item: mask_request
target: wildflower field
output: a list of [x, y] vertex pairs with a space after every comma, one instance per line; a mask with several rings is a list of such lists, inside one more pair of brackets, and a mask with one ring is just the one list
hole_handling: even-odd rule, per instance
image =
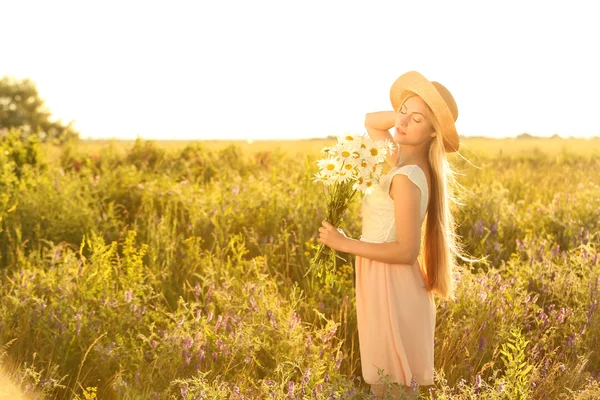
[[[59, 148], [21, 140], [17, 131], [9, 131], [0, 141], [0, 399], [8, 387], [31, 399], [369, 399], [369, 386], [362, 381], [355, 312], [353, 256], [337, 265], [334, 285], [327, 285], [313, 275], [306, 275], [325, 210], [322, 186], [312, 182], [320, 149], [334, 141], [302, 141], [238, 143], [214, 142], [80, 142]], [[600, 399], [600, 260], [600, 140], [465, 140], [459, 155], [448, 155], [464, 188], [459, 194], [463, 204], [452, 204], [466, 251], [475, 257], [488, 256], [487, 262], [467, 265], [459, 278], [456, 301], [443, 302], [436, 298], [435, 385], [418, 388], [421, 399]], [[359, 195], [344, 218], [343, 230], [352, 238], [361, 235]]]

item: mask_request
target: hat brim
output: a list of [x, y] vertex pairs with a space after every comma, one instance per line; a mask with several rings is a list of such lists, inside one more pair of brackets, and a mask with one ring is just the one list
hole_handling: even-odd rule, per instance
[[398, 78], [391, 87], [390, 92], [390, 100], [395, 112], [398, 112], [401, 105], [402, 98], [405, 91], [410, 91], [422, 98], [425, 103], [429, 106], [435, 116], [441, 127], [444, 146], [446, 152], [453, 152], [458, 151], [460, 145], [454, 118], [447, 104], [432, 82], [427, 79], [417, 71], [409, 71]]

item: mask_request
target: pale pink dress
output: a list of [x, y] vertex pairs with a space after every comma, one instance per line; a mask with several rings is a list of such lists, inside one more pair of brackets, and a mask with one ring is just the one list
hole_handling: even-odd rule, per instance
[[[424, 277], [418, 262], [412, 265], [396, 264], [389, 264], [358, 256], [355, 260], [357, 317], [362, 374], [366, 384], [379, 384], [378, 368], [383, 369], [383, 374], [389, 376], [392, 382], [410, 386], [412, 379], [420, 385], [432, 385], [434, 370], [434, 335], [436, 320], [436, 307], [432, 293], [426, 291], [424, 287]], [[406, 165], [393, 168], [381, 178], [372, 193], [364, 196], [362, 206], [362, 230], [361, 241], [379, 243], [395, 241], [396, 237], [393, 199], [389, 195], [389, 189], [393, 175], [404, 174], [421, 190], [421, 202], [420, 215], [422, 224], [427, 210], [428, 192], [427, 182], [424, 171], [416, 165]]]

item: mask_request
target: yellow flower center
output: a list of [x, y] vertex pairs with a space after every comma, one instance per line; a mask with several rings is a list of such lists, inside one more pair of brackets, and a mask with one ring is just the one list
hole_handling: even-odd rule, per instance
[[357, 151], [355, 151], [352, 153], [354, 158], [358, 158], [360, 157], [360, 153]]
[[342, 157], [346, 158], [350, 156], [350, 152], [348, 151], [342, 151]]
[[358, 182], [359, 184], [363, 184], [364, 180], [363, 177], [359, 177]]
[[367, 188], [368, 187], [372, 186], [372, 182], [370, 181], [366, 183]]
[[366, 145], [365, 144], [361, 144], [360, 148], [361, 147], [362, 148], [366, 148]]
[[345, 164], [345, 166], [344, 166], [346, 170], [350, 170], [354, 167], [350, 164]]
[[346, 136], [345, 139], [349, 141], [352, 141], [353, 139], [353, 137], [351, 136]]
[[366, 168], [368, 165], [369, 164], [365, 161], [364, 160], [361, 164], [361, 167]]
[[335, 167], [334, 164], [328, 164], [326, 168], [328, 168], [326, 169], [330, 171], [334, 170]]
[[370, 152], [372, 156], [377, 156], [378, 154], [378, 150], [375, 148], [371, 148]]

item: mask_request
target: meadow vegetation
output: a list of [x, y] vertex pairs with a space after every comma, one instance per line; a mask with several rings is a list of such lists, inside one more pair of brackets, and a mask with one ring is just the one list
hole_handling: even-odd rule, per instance
[[[175, 144], [147, 141], [41, 145], [32, 137], [25, 140], [12, 128], [0, 138], [0, 365], [0, 382], [9, 382], [30, 398], [75, 399], [368, 399], [369, 386], [362, 382], [355, 311], [353, 257], [338, 264], [335, 284], [329, 287], [314, 276], [305, 276], [325, 211], [321, 187], [312, 182], [320, 149], [332, 141], [264, 143], [184, 142]], [[600, 183], [600, 141], [537, 140], [529, 141], [465, 140], [461, 156], [450, 154], [451, 163], [459, 174], [461, 204], [452, 204], [466, 250], [475, 257], [487, 256], [487, 262], [464, 266], [467, 272], [460, 274], [456, 301], [443, 302], [436, 298], [435, 385], [419, 388], [420, 399], [600, 399], [600, 319], [599, 302]], [[360, 237], [360, 197], [349, 210], [343, 229], [350, 237]]]

